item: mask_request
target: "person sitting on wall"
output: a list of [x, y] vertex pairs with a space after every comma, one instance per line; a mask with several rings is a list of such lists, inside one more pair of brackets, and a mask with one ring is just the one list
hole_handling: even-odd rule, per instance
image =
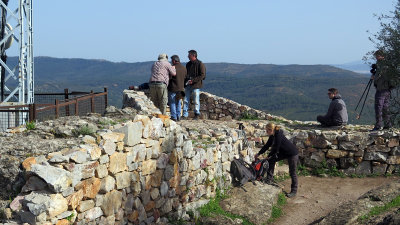
[[322, 126], [327, 126], [325, 127], [333, 126], [337, 126], [346, 125], [348, 122], [348, 117], [346, 105], [341, 96], [336, 88], [332, 88], [328, 89], [328, 98], [332, 100], [329, 106], [327, 114], [323, 116], [321, 115], [317, 116], [317, 121], [321, 123]]

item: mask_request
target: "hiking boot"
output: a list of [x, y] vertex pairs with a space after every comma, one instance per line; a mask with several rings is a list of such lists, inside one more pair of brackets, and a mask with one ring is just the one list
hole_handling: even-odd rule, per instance
[[179, 119], [182, 120], [188, 120], [188, 117], [183, 116]]
[[274, 180], [268, 179], [264, 179], [264, 183], [265, 183], [269, 185], [278, 186], [278, 185]]
[[289, 193], [286, 193], [286, 197], [291, 198], [295, 197], [297, 193], [298, 192], [293, 192], [293, 191]]
[[199, 114], [195, 114], [194, 118], [192, 119], [195, 120], [199, 120], [200, 118], [199, 119], [200, 115]]
[[177, 122], [177, 119], [173, 118], [169, 118], [172, 120], [176, 122]]
[[373, 129], [369, 130], [370, 132], [382, 130], [381, 129], [380, 127], [376, 127], [376, 125]]

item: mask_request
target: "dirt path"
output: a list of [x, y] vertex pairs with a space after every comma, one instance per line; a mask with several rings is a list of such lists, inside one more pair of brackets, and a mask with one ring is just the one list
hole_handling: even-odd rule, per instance
[[[330, 178], [308, 177], [299, 176], [299, 187], [297, 196], [292, 199], [288, 199], [288, 203], [284, 206], [283, 213], [284, 215], [273, 223], [277, 225], [286, 225], [293, 224], [300, 225], [309, 224], [325, 215], [338, 206], [348, 201], [354, 200], [366, 192], [377, 187], [400, 179], [397, 177], [386, 177], [364, 178]], [[284, 191], [290, 191], [290, 179], [284, 181], [280, 184], [284, 186]]]

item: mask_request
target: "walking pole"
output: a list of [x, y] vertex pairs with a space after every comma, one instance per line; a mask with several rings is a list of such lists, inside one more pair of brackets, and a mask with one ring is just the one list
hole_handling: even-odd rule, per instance
[[362, 113], [366, 100], [369, 93], [370, 88], [372, 83], [372, 78], [369, 83], [368, 90], [365, 97], [362, 107], [360, 112], [357, 116], [357, 119], [360, 119]]

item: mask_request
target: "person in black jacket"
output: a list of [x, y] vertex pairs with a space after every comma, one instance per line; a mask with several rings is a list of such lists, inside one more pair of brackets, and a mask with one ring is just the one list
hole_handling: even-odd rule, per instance
[[276, 162], [284, 159], [288, 159], [289, 168], [289, 172], [292, 180], [291, 187], [291, 192], [286, 195], [290, 198], [296, 196], [298, 184], [297, 175], [296, 171], [298, 159], [298, 150], [295, 145], [291, 142], [284, 136], [283, 132], [279, 127], [272, 123], [268, 123], [266, 126], [266, 130], [269, 137], [268, 141], [262, 148], [255, 156], [255, 158], [262, 154], [271, 147], [271, 150], [267, 158], [269, 163], [269, 167], [267, 173], [266, 183], [271, 184], [274, 182], [273, 179], [274, 170]]
[[206, 76], [206, 69], [205, 65], [201, 61], [197, 59], [197, 52], [194, 50], [190, 50], [188, 53], [189, 62], [186, 65], [187, 72], [187, 76], [185, 80], [185, 96], [183, 110], [183, 115], [181, 119], [187, 119], [189, 116], [189, 111], [190, 99], [193, 92], [194, 108], [194, 119], [196, 120], [200, 119], [200, 90], [203, 86], [203, 81]]

